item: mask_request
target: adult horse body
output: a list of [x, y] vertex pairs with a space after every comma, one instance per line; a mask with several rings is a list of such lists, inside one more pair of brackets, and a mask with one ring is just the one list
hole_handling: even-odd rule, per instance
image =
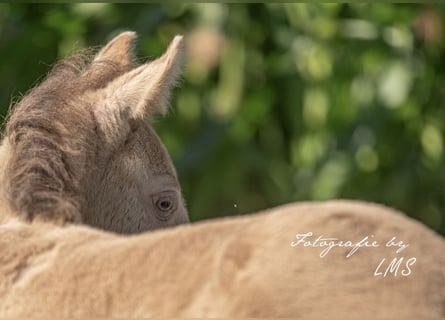
[[[443, 317], [445, 302], [445, 244], [443, 239], [419, 223], [387, 208], [378, 205], [347, 201], [328, 201], [330, 202], [292, 204], [259, 214], [181, 226], [128, 237], [108, 233], [81, 226], [68, 226], [63, 228], [48, 224], [29, 225], [22, 222], [13, 222], [0, 226], [0, 317], [33, 317], [46, 316], [69, 317], [104, 316], [121, 317], [148, 317], [152, 316], [213, 317], [237, 316], [256, 317], [301, 316], [307, 318], [354, 318], [361, 317], [384, 318], [413, 318], [422, 319]], [[320, 258], [321, 248], [292, 246], [297, 234], [308, 233], [357, 242], [367, 236], [380, 243], [379, 247], [360, 247], [350, 258], [346, 257], [351, 248], [334, 247], [324, 258]], [[395, 236], [409, 246], [397, 254], [395, 248], [384, 245]], [[404, 259], [400, 268], [384, 275], [385, 269], [394, 258]], [[413, 258], [417, 259], [407, 272], [405, 261]]]

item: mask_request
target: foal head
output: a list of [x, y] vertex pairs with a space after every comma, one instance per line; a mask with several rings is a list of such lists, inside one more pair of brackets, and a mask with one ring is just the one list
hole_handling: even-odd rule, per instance
[[184, 58], [182, 37], [176, 36], [160, 58], [139, 66], [133, 65], [132, 46], [136, 36], [134, 32], [124, 32], [112, 40], [88, 62], [83, 52], [60, 61], [41, 84], [32, 90], [14, 107], [7, 124], [3, 145], [8, 154], [4, 171], [4, 188], [7, 200], [12, 210], [29, 221], [36, 220], [83, 223], [107, 230], [124, 233], [135, 233], [189, 222], [174, 166], [162, 142], [147, 121], [156, 113], [166, 114], [169, 96], [181, 72]]

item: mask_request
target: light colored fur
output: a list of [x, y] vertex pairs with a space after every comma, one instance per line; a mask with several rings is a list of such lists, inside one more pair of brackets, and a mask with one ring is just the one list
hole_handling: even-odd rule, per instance
[[[78, 104], [78, 115], [89, 114], [83, 128], [89, 133], [88, 123], [95, 123], [98, 140], [70, 140], [64, 136], [72, 131], [68, 121], [65, 127], [51, 127], [43, 132], [26, 122], [26, 110], [40, 119], [26, 103], [36, 101], [39, 91], [32, 93], [15, 115], [0, 150], [0, 318], [33, 317], [81, 318], [107, 316], [120, 318], [162, 316], [201, 317], [259, 317], [300, 316], [306, 318], [436, 318], [445, 316], [445, 240], [418, 222], [388, 208], [370, 203], [350, 201], [334, 201], [291, 204], [257, 214], [198, 223], [139, 235], [125, 236], [99, 230], [87, 225], [57, 223], [61, 219], [72, 219], [80, 209], [82, 223], [112, 231], [133, 232], [166, 226], [155, 221], [152, 196], [171, 188], [180, 194], [176, 174], [167, 153], [152, 128], [141, 121], [158, 102], [164, 106], [177, 71], [174, 57], [180, 52], [181, 38], [175, 38], [165, 56], [154, 62], [157, 66], [130, 70], [129, 46], [135, 37], [134, 33], [124, 33], [109, 44], [79, 76], [94, 80], [89, 89], [80, 90], [92, 112], [82, 113], [82, 106]], [[63, 188], [54, 195], [49, 188], [48, 199], [57, 199], [60, 206], [48, 208], [51, 214], [46, 215], [34, 198], [27, 198], [14, 183], [22, 183], [24, 187], [41, 187], [42, 177], [28, 181], [22, 170], [31, 169], [31, 176], [52, 169], [42, 160], [55, 161], [51, 158], [30, 159], [40, 166], [15, 165], [14, 160], [27, 160], [29, 155], [21, 143], [35, 134], [49, 143], [53, 130], [72, 142], [74, 158], [60, 171], [69, 178], [74, 174], [73, 190], [79, 185], [80, 202]], [[361, 248], [350, 257], [345, 257], [352, 248], [333, 248], [323, 259], [319, 256], [321, 248], [292, 246], [297, 234], [307, 233], [357, 242], [367, 236], [379, 242], [379, 247]], [[376, 272], [380, 263], [384, 260], [383, 272], [393, 258], [404, 259], [401, 269], [384, 277]], [[399, 253], [384, 244], [393, 237], [410, 245]], [[140, 227], [141, 216], [147, 216], [147, 211], [154, 220]], [[160, 82], [147, 91], [139, 88], [149, 81]], [[410, 273], [406, 274], [405, 261], [415, 257]], [[105, 60], [118, 68], [97, 68]], [[184, 222], [186, 214], [181, 201], [182, 214], [175, 223]], [[83, 146], [82, 142], [95, 144], [94, 152]], [[57, 72], [48, 78], [58, 80]], [[53, 115], [52, 121], [65, 119]], [[65, 179], [56, 180], [63, 187]], [[16, 193], [8, 189], [11, 184]]]
[[[175, 37], [165, 53], [159, 58], [134, 68], [132, 61], [132, 45], [136, 37], [135, 32], [124, 32], [116, 37], [97, 53], [90, 63], [83, 55], [66, 58], [57, 64], [44, 82], [32, 90], [13, 108], [7, 124], [5, 137], [0, 148], [0, 156], [3, 160], [0, 169], [0, 198], [4, 200], [1, 204], [0, 220], [9, 212], [29, 222], [39, 220], [63, 223], [81, 223], [120, 233], [137, 233], [189, 222], [188, 216], [175, 169], [167, 151], [152, 127], [145, 121], [157, 113], [165, 114], [171, 90], [180, 76], [184, 60], [184, 50], [181, 36]], [[173, 204], [171, 210], [160, 210], [157, 202], [168, 198]]]
[[[379, 318], [398, 319], [407, 318], [424, 319], [445, 316], [445, 240], [414, 220], [385, 207], [361, 202], [343, 201], [291, 204], [258, 214], [187, 225], [131, 237], [123, 237], [80, 226], [58, 227], [42, 224], [30, 226], [17, 221], [0, 226], [0, 317], [73, 317], [102, 316], [126, 318], [131, 317], [170, 316], [193, 317], [230, 317], [234, 316], [257, 317], [300, 316], [306, 318]], [[296, 234], [309, 232], [328, 237], [358, 241], [368, 235], [379, 241], [382, 246], [375, 248], [361, 248], [349, 258], [345, 257], [348, 250], [336, 247], [323, 259], [316, 248], [290, 246]], [[410, 275], [405, 277], [401, 275], [374, 276], [375, 269], [382, 259], [390, 260], [396, 257], [417, 258]], [[397, 255], [394, 249], [385, 247], [384, 243], [394, 236], [410, 245]]]

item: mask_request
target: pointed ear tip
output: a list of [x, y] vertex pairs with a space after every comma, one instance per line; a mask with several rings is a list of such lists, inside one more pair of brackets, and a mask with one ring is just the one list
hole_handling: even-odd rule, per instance
[[125, 31], [120, 33], [114, 38], [125, 38], [131, 41], [137, 38], [137, 33], [133, 31]]
[[175, 36], [172, 41], [172, 46], [177, 47], [182, 46], [184, 41], [183, 40], [184, 37], [181, 35], [175, 35]]
[[167, 51], [170, 52], [167, 54], [174, 53], [172, 54], [179, 58], [178, 61], [180, 61], [180, 65], [184, 63], [185, 55], [185, 50], [184, 37], [181, 35], [176, 35], [171, 42]]

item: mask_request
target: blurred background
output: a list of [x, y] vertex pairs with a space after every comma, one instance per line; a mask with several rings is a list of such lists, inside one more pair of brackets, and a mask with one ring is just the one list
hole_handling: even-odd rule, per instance
[[379, 202], [401, 210], [445, 235], [445, 172], [444, 141], [445, 119], [445, 57], [444, 28], [445, 6], [432, 4], [165, 4], [12, 4], [0, 3], [0, 111], [4, 118], [10, 105], [43, 77], [56, 60], [80, 48], [101, 45], [122, 30], [136, 30], [139, 34], [137, 53], [142, 61], [160, 56], [175, 34], [187, 35], [188, 62], [181, 88], [175, 90], [172, 112], [164, 119], [158, 119], [154, 125], [174, 160], [193, 222], [214, 217], [247, 213], [294, 201], [346, 198]]

